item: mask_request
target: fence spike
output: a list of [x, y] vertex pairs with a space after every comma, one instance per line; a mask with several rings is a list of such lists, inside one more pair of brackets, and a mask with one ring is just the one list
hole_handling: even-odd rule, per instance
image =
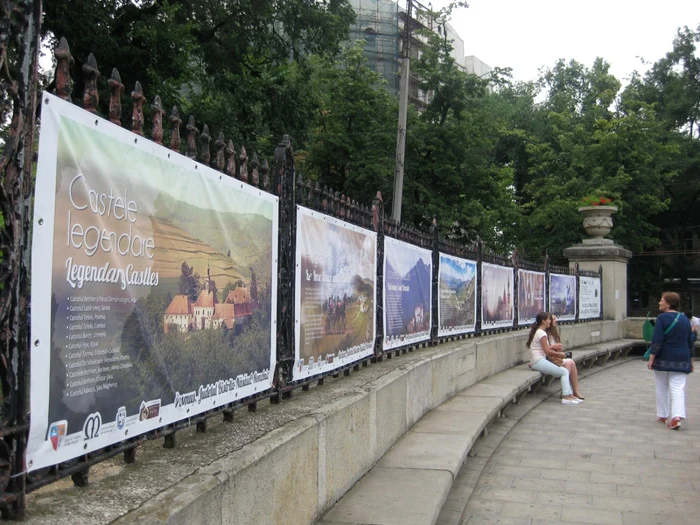
[[152, 114], [152, 121], [153, 125], [152, 130], [152, 139], [158, 144], [162, 144], [163, 132], [163, 127], [162, 118], [164, 111], [162, 108], [162, 103], [160, 97], [156, 95], [154, 102], [151, 106]]
[[250, 163], [251, 169], [251, 184], [256, 187], [259, 187], [259, 171], [258, 173], [259, 162], [256, 151], [254, 152]]
[[133, 103], [132, 118], [132, 132], [143, 136], [142, 132], [144, 123], [143, 109], [143, 105], [145, 101], [145, 97], [143, 93], [142, 87], [139, 81], [136, 81], [134, 89], [131, 94]]
[[229, 140], [225, 150], [225, 154], [227, 159], [226, 173], [231, 177], [236, 178], [236, 172], [235, 149], [232, 140]]
[[248, 167], [247, 162], [248, 158], [246, 148], [242, 144], [240, 151], [239, 157], [240, 165], [240, 180], [246, 183], [248, 182]]
[[270, 191], [270, 178], [269, 174], [270, 170], [268, 161], [266, 158], [261, 167], [263, 184], [263, 189], [268, 192]]
[[192, 159], [196, 159], [197, 154], [196, 139], [197, 130], [194, 117], [190, 115], [186, 129], [188, 130], [187, 147], [187, 156]]
[[179, 152], [181, 143], [180, 132], [180, 128], [182, 121], [179, 116], [179, 112], [177, 106], [173, 106], [169, 120], [172, 126], [172, 129], [170, 145], [170, 149]]
[[329, 195], [328, 188], [325, 184], [323, 187], [323, 189], [321, 194], [322, 198], [321, 203], [321, 208], [324, 213], [331, 214], [330, 211]]
[[316, 181], [313, 194], [313, 208], [318, 210], [321, 206], [322, 190], [320, 185], [320, 181]]
[[341, 192], [337, 191], [335, 192], [331, 192], [333, 197], [333, 213], [336, 217], [340, 217], [341, 210], [340, 207], [340, 193]]
[[311, 207], [313, 208], [314, 196], [314, 185], [313, 185], [311, 180], [309, 179], [306, 183], [306, 203], [305, 201], [306, 206]]
[[57, 62], [55, 77], [56, 89], [56, 93], [58, 97], [64, 100], [69, 100], [73, 85], [70, 75], [70, 67], [75, 62], [70, 52], [68, 43], [65, 37], [61, 37], [59, 44], [54, 51], [54, 56]]
[[224, 136], [222, 132], [220, 132], [216, 141], [215, 146], [217, 151], [216, 156], [216, 169], [223, 172], [225, 167], [225, 151], [226, 144]]
[[121, 126], [121, 117], [122, 113], [121, 100], [121, 95], [124, 89], [118, 70], [113, 67], [111, 78], [107, 81], [111, 92], [109, 107], [109, 120], [115, 124]]
[[96, 84], [97, 83], [97, 79], [100, 75], [94, 55], [90, 53], [86, 62], [83, 66], [83, 74], [85, 78], [85, 90], [83, 98], [83, 105], [84, 109], [92, 113], [96, 113], [99, 102], [99, 95]]
[[202, 132], [200, 136], [200, 141], [202, 150], [201, 157], [202, 163], [208, 166], [210, 165], [211, 156], [210, 151], [210, 147], [211, 137], [209, 131], [208, 125], [204, 124]]
[[345, 219], [347, 215], [346, 210], [346, 197], [343, 193], [340, 197], [340, 204], [339, 215], [341, 219]]

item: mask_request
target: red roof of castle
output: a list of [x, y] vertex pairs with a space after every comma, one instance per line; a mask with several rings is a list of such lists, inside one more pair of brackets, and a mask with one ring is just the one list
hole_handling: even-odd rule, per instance
[[166, 315], [188, 315], [192, 313], [192, 306], [188, 296], [186, 295], [176, 295], [172, 300], [165, 312]]

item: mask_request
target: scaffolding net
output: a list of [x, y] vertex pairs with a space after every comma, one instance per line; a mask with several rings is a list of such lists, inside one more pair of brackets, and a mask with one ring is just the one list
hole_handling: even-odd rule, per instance
[[398, 3], [388, 0], [351, 0], [350, 2], [356, 13], [356, 21], [350, 30], [350, 37], [353, 42], [361, 39], [366, 42], [364, 50], [368, 67], [383, 76], [387, 81], [387, 89], [394, 95], [398, 94], [399, 71], [399, 23], [398, 19], [399, 7]]

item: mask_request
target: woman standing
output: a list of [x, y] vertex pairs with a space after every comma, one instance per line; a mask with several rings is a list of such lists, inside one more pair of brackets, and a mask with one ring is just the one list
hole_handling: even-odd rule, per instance
[[530, 350], [530, 367], [534, 370], [538, 371], [546, 375], [551, 375], [560, 378], [562, 391], [562, 404], [573, 405], [578, 404], [579, 400], [572, 395], [568, 370], [562, 366], [558, 366], [546, 359], [547, 355], [565, 358], [565, 354], [551, 349], [549, 345], [546, 329], [551, 325], [550, 314], [546, 312], [541, 312], [537, 314], [536, 319], [531, 328], [529, 336], [526, 345]]
[[694, 346], [692, 339], [692, 333], [688, 319], [678, 311], [680, 304], [680, 298], [678, 294], [673, 292], [664, 292], [659, 303], [659, 309], [662, 313], [657, 318], [655, 323], [648, 368], [654, 371], [656, 386], [657, 417], [660, 422], [667, 423], [668, 429], [679, 430], [682, 421], [685, 417], [685, 386], [687, 375], [694, 370], [693, 360]]
[[[548, 357], [548, 360], [559, 366], [562, 366], [568, 370], [574, 397], [576, 397], [579, 401], [583, 401], [584, 397], [580, 394], [578, 379], [578, 373], [576, 364], [574, 360], [570, 358], [562, 359], [558, 357]], [[550, 325], [547, 331], [550, 349], [560, 352], [564, 351], [560, 336], [557, 327], [557, 320], [555, 315], [550, 313]]]

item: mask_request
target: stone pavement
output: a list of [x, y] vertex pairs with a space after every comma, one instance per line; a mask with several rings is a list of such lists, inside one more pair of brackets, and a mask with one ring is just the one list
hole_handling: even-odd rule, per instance
[[700, 523], [700, 386], [696, 373], [689, 376], [686, 388], [686, 406], [688, 419], [680, 431], [671, 431], [656, 421], [654, 380], [644, 361], [635, 359], [595, 374], [582, 380], [580, 389], [587, 400], [578, 406], [562, 406], [557, 396], [550, 397], [527, 413], [539, 400], [537, 395], [526, 396], [522, 406], [514, 407], [511, 417], [494, 421], [490, 435], [480, 440], [473, 450], [475, 456], [468, 458], [458, 476], [438, 522], [446, 522], [452, 505], [461, 510], [468, 497], [468, 502], [461, 516], [461, 525], [500, 524], [504, 525], [597, 524], [624, 525], [675, 525]]

